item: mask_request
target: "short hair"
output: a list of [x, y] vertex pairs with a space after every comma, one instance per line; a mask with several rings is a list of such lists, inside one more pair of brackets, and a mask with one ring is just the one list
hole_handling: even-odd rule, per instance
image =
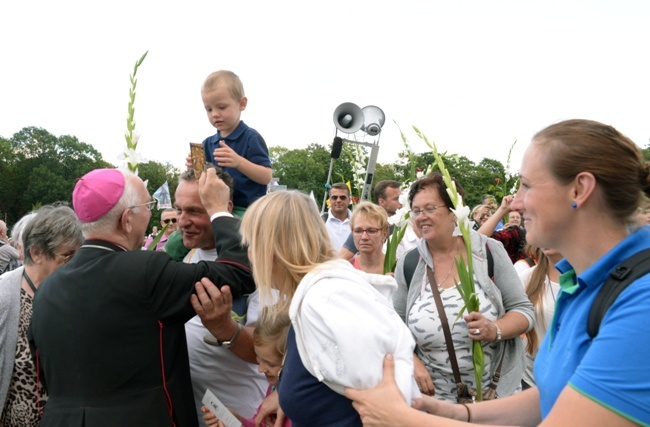
[[78, 248], [83, 243], [83, 237], [81, 229], [81, 225], [74, 212], [69, 206], [62, 206], [45, 205], [38, 210], [33, 218], [25, 227], [23, 234], [23, 238], [24, 244], [23, 248], [24, 256], [24, 261], [26, 265], [33, 265], [33, 260], [30, 249], [34, 248], [42, 254], [51, 259], [55, 258], [55, 253], [56, 249], [63, 245], [67, 245], [71, 247]]
[[233, 98], [238, 101], [245, 96], [243, 84], [238, 76], [234, 72], [226, 70], [220, 70], [210, 74], [203, 83], [201, 90], [202, 92], [206, 92], [214, 90], [221, 86], [225, 87]]
[[261, 304], [272, 305], [276, 299], [272, 294], [272, 287], [280, 292], [273, 310], [279, 312], [287, 311], [296, 288], [305, 275], [319, 265], [336, 257], [330, 238], [315, 202], [307, 195], [297, 190], [289, 190], [269, 193], [253, 202], [246, 211], [241, 222], [240, 229], [243, 244], [248, 245], [254, 278], [260, 291]]
[[[217, 177], [224, 181], [224, 182], [229, 188], [229, 197], [231, 201], [233, 200], [235, 185], [234, 180], [230, 174], [221, 168], [210, 163], [207, 163], [205, 166], [206, 171], [209, 169], [215, 169]], [[179, 180], [179, 184], [182, 181], [195, 182], [199, 182], [193, 169], [189, 169], [180, 174]]]
[[401, 189], [401, 183], [397, 181], [393, 180], [382, 180], [377, 183], [374, 189], [374, 193], [373, 194], [375, 202], [378, 203], [379, 199], [386, 199], [386, 190], [389, 188], [394, 188]]
[[[144, 185], [144, 182], [136, 175], [129, 171], [122, 169], [117, 169], [124, 175], [125, 183], [124, 189], [122, 195], [114, 207], [110, 209], [107, 213], [95, 221], [86, 223], [81, 222], [81, 228], [84, 236], [87, 237], [97, 232], [108, 233], [112, 232], [116, 229], [119, 219], [124, 211], [131, 206], [137, 205], [140, 201], [136, 185]], [[147, 209], [144, 206], [140, 207]]]
[[257, 321], [253, 334], [254, 345], [261, 346], [272, 344], [274, 348], [280, 356], [284, 356], [286, 349], [288, 332], [291, 321], [288, 312], [278, 312], [272, 309], [272, 306], [264, 306]]
[[561, 183], [566, 184], [570, 182], [580, 173], [589, 171], [596, 179], [598, 188], [602, 196], [603, 208], [614, 218], [624, 224], [634, 224], [633, 217], [640, 203], [643, 193], [650, 196], [650, 164], [644, 160], [640, 148], [630, 139], [611, 126], [590, 120], [572, 119], [553, 124], [540, 131], [533, 138], [532, 145], [544, 150], [544, 161], [552, 176]]
[[387, 234], [389, 229], [388, 217], [386, 211], [378, 205], [367, 201], [358, 203], [353, 211], [349, 222], [351, 230], [355, 227], [356, 219], [360, 216], [364, 216], [370, 220], [377, 222], [379, 228], [383, 234]]
[[[414, 182], [409, 191], [409, 206], [412, 206], [414, 197], [421, 191], [428, 187], [435, 187], [439, 196], [447, 208], [455, 208], [446, 190], [447, 187], [440, 172], [434, 172]], [[458, 181], [454, 178], [452, 179], [455, 184], [457, 192], [460, 195], [465, 199], [465, 191]]]
[[[346, 191], [348, 196], [350, 196], [350, 190], [348, 186], [344, 183], [341, 182], [337, 183], [332, 184], [331, 189], [333, 189], [345, 190]], [[330, 194], [331, 192], [331, 190], [330, 189]]]
[[7, 231], [7, 226], [5, 222], [1, 220], [0, 221], [0, 231]]

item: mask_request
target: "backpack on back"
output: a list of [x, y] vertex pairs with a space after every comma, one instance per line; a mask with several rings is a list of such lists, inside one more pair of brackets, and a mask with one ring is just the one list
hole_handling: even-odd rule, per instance
[[587, 331], [592, 340], [598, 335], [600, 325], [607, 311], [622, 292], [637, 279], [649, 273], [650, 273], [650, 249], [645, 249], [628, 258], [619, 264], [610, 274], [593, 302], [588, 318]]

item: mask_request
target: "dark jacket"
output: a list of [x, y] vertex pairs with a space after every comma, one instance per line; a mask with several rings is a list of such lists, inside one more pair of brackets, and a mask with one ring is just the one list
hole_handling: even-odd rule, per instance
[[172, 426], [198, 426], [191, 386], [184, 323], [195, 315], [190, 303], [195, 283], [203, 277], [208, 277], [218, 286], [229, 284], [234, 297], [253, 292], [255, 288], [247, 256], [247, 249], [241, 246], [237, 219], [220, 217], [212, 223], [219, 259], [215, 262], [188, 264], [173, 262], [166, 253], [150, 251], [127, 251], [108, 242], [87, 240], [70, 262], [57, 270], [42, 283], [35, 297], [30, 332], [30, 343], [41, 373], [41, 378], [49, 393], [49, 400], [45, 408], [41, 426]]

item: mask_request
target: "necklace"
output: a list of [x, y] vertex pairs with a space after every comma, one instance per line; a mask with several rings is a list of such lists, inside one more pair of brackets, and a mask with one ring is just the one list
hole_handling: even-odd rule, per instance
[[[439, 293], [441, 293], [446, 289], [441, 286], [450, 276], [451, 272], [453, 269], [455, 262], [452, 262], [449, 270], [447, 274], [443, 280], [437, 283], [436, 283]], [[454, 254], [458, 251], [460, 251], [460, 240], [458, 240], [458, 244], [457, 251], [452, 251], [452, 259]], [[435, 275], [434, 274], [434, 277], [435, 279]], [[435, 274], [435, 270], [434, 273]]]
[[439, 293], [443, 292], [445, 288], [444, 288], [441, 286], [449, 277], [453, 268], [453, 264], [452, 264], [447, 274], [443, 280], [437, 283], [436, 283]]
[[28, 275], [25, 269], [23, 269], [23, 273], [22, 274], [26, 281], [29, 286], [35, 295], [36, 291], [36, 287], [34, 285], [32, 281]]

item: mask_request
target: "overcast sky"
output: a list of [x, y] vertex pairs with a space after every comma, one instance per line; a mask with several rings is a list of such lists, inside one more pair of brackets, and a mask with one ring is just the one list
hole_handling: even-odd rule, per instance
[[3, 3], [0, 7], [0, 76], [0, 136], [8, 138], [26, 126], [39, 126], [56, 135], [73, 135], [97, 148], [108, 162], [118, 164], [118, 155], [124, 148], [129, 82], [134, 63], [147, 49], [149, 53], [138, 73], [135, 126], [141, 136], [138, 151], [148, 159], [183, 165], [189, 142], [199, 142], [215, 132], [205, 116], [200, 96], [201, 81], [212, 71], [230, 68], [242, 78], [249, 103], [241, 118], [264, 136], [268, 145], [301, 148], [311, 143], [330, 144], [336, 131], [332, 119], [334, 109], [343, 102], [379, 106], [387, 116], [379, 141], [379, 162], [390, 163], [403, 148], [396, 123], [405, 130], [416, 152], [427, 150], [410, 129], [414, 124], [437, 143], [440, 150], [464, 155], [477, 162], [486, 156], [505, 163], [509, 146], [517, 139], [513, 157], [514, 173], [531, 136], [546, 125], [567, 118], [592, 118], [615, 126], [643, 148], [650, 138], [650, 2], [641, 0], [529, 1], [435, 1], [331, 0], [324, 2], [298, 1], [160, 1], [138, 0], [105, 2], [22, 0]]

